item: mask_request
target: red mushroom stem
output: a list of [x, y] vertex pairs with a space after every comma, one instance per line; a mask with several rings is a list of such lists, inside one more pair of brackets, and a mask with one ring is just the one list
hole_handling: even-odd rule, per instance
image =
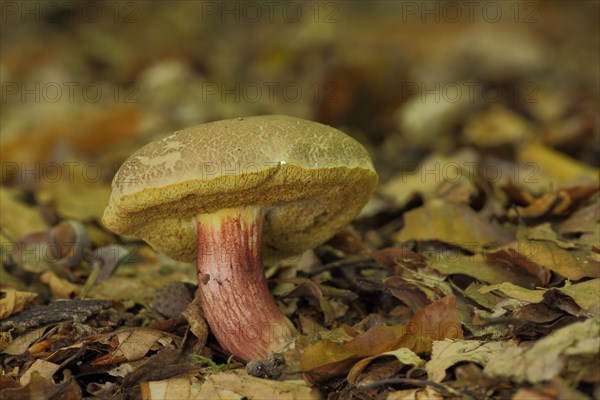
[[268, 354], [285, 350], [293, 341], [296, 335], [295, 329], [291, 323], [279, 310], [268, 288], [262, 265], [262, 247], [263, 213], [260, 207], [241, 207], [221, 210], [210, 214], [201, 214], [196, 217], [198, 254], [197, 259], [197, 269], [199, 285], [199, 293], [204, 314], [213, 333], [223, 348], [233, 354], [245, 360], [264, 359]]

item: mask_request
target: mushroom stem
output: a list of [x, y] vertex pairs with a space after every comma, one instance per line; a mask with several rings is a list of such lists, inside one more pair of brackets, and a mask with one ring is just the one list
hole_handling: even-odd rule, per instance
[[296, 336], [296, 332], [291, 322], [281, 313], [269, 291], [262, 266], [262, 246], [263, 212], [261, 208], [256, 206], [225, 209], [209, 214], [201, 214], [196, 216], [198, 253], [197, 268], [199, 287], [198, 293], [200, 297], [204, 314], [213, 333], [223, 348], [233, 354], [245, 360], [264, 359], [268, 354], [284, 350], [292, 343]]

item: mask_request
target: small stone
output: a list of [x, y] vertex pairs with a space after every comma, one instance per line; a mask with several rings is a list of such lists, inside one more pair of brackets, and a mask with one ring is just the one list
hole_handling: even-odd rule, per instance
[[247, 363], [246, 368], [246, 372], [251, 376], [262, 378], [268, 378], [269, 374], [267, 373], [265, 365], [262, 361], [258, 360], [252, 360]]
[[268, 355], [266, 359], [264, 364], [266, 371], [270, 378], [277, 379], [281, 376], [284, 371], [286, 366], [286, 362], [284, 356], [279, 353], [273, 353]]

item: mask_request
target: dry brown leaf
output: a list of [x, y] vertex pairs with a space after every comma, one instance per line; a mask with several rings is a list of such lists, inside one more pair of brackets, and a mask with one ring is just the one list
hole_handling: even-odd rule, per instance
[[43, 204], [53, 203], [57, 214], [64, 219], [72, 219], [83, 222], [95, 220], [100, 222], [111, 190], [110, 185], [102, 181], [98, 167], [88, 168], [86, 164], [82, 162], [73, 161], [71, 166], [61, 175], [61, 179], [57, 181], [43, 181], [42, 189], [37, 193], [38, 201]]
[[471, 251], [480, 251], [491, 245], [502, 245], [510, 242], [511, 237], [493, 225], [467, 206], [446, 203], [438, 198], [427, 202], [424, 206], [410, 211], [404, 214], [405, 226], [395, 237], [398, 242], [415, 241], [438, 241], [449, 244]]
[[523, 163], [533, 163], [536, 167], [540, 169], [540, 172], [548, 176], [552, 183], [559, 186], [568, 185], [580, 182], [588, 182], [592, 183], [597, 182], [600, 174], [599, 170], [589, 166], [569, 157], [566, 155], [539, 143], [535, 143], [519, 148], [517, 159]]
[[43, 337], [48, 327], [40, 327], [42, 328], [35, 329], [19, 336], [12, 341], [2, 352], [3, 354], [18, 355], [24, 354], [27, 351], [31, 344], [35, 342]]
[[30, 234], [47, 230], [48, 226], [39, 210], [24, 203], [18, 200], [15, 192], [4, 187], [0, 187], [0, 226], [2, 229], [0, 236], [2, 240], [2, 246], [3, 254], [11, 255], [16, 249], [13, 243]]
[[59, 299], [73, 299], [80, 292], [81, 288], [77, 285], [71, 283], [64, 279], [58, 277], [54, 272], [50, 271], [46, 271], [41, 275], [40, 280], [48, 285], [53, 295], [54, 296]]
[[533, 132], [533, 128], [530, 122], [519, 114], [501, 105], [494, 104], [492, 107], [480, 114], [476, 115], [469, 119], [463, 131], [463, 140], [481, 147], [498, 147], [507, 144], [517, 144], [531, 136]]
[[383, 195], [391, 199], [396, 207], [403, 207], [412, 199], [418, 195], [424, 198], [439, 197], [456, 202], [464, 202], [471, 196], [476, 194], [477, 190], [472, 181], [476, 173], [476, 166], [480, 156], [471, 149], [467, 148], [459, 151], [449, 157], [439, 153], [434, 153], [425, 158], [414, 172], [410, 170], [410, 166], [405, 166], [406, 171], [403, 170], [401, 175], [395, 177], [383, 184], [380, 190]]
[[304, 381], [275, 381], [248, 376], [245, 372], [234, 371], [226, 373], [224, 372], [208, 375], [205, 382], [202, 387], [197, 398], [210, 399], [243, 399], [241, 398], [284, 400], [319, 400], [321, 396], [317, 389], [309, 387]]
[[202, 398], [200, 395], [202, 384], [199, 380], [194, 377], [178, 377], [160, 381], [141, 382], [140, 387], [142, 400], [167, 400], [172, 399], [185, 400]]
[[402, 390], [394, 392], [388, 394], [386, 400], [443, 400], [444, 396], [436, 391], [435, 389], [428, 387], [423, 388]]
[[174, 342], [179, 344], [180, 338], [165, 332], [147, 328], [130, 328], [111, 333], [103, 336], [97, 340], [101, 343], [110, 344], [112, 348], [109, 353], [92, 361], [91, 365], [110, 365], [128, 361], [133, 361], [138, 360], [145, 356], [150, 350], [158, 350]]
[[32, 374], [36, 373], [43, 378], [51, 380], [53, 375], [57, 372], [60, 367], [60, 365], [49, 362], [41, 359], [37, 359], [27, 370], [20, 378], [20, 384], [23, 386], [28, 384], [31, 380]]
[[426, 363], [425, 368], [428, 374], [428, 378], [435, 382], [442, 382], [445, 377], [447, 369], [454, 365], [464, 362], [473, 362], [484, 367], [490, 359], [512, 347], [517, 346], [516, 342], [510, 341], [505, 342], [468, 340], [451, 340], [447, 339], [442, 341], [434, 341], [431, 360]]
[[361, 373], [373, 360], [383, 357], [394, 357], [402, 364], [416, 366], [423, 364], [425, 361], [418, 356], [413, 352], [407, 348], [400, 348], [393, 351], [383, 353], [363, 359], [357, 362], [348, 373], [347, 381], [352, 384], [354, 384]]
[[577, 210], [558, 226], [558, 232], [562, 234], [567, 234], [591, 232], [598, 232], [598, 223], [600, 220], [600, 207], [596, 201], [588, 206]]
[[439, 340], [445, 338], [462, 338], [462, 329], [456, 308], [456, 300], [453, 295], [446, 297], [420, 310], [414, 317], [409, 324], [401, 326], [376, 326], [361, 334], [345, 344], [340, 344], [327, 341], [321, 341], [306, 349], [301, 360], [301, 366], [305, 373], [305, 377], [311, 382], [316, 383], [346, 373], [355, 363], [361, 359], [405, 347], [416, 353], [421, 353], [431, 349], [431, 340]]
[[587, 320], [570, 324], [555, 331], [530, 345], [524, 344], [518, 347], [513, 347], [495, 357], [485, 366], [484, 371], [486, 375], [509, 378], [517, 382], [528, 382], [535, 383], [550, 380], [559, 375], [568, 365], [569, 357], [587, 356], [590, 360], [589, 365], [581, 367], [593, 368], [595, 364], [593, 360], [598, 357], [600, 346], [600, 317], [596, 316]]
[[600, 314], [600, 279], [593, 279], [588, 281], [570, 285], [558, 289], [556, 289], [572, 298], [578, 306], [591, 315], [596, 315]]
[[0, 320], [23, 310], [26, 305], [37, 297], [39, 294], [32, 292], [20, 291], [7, 287], [0, 290]]
[[377, 250], [370, 253], [370, 256], [377, 262], [386, 267], [393, 267], [399, 264], [404, 264], [408, 263], [414, 265], [425, 265], [425, 258], [421, 255], [410, 250], [404, 247], [389, 247], [383, 249]]
[[507, 215], [510, 219], [527, 218], [533, 219], [548, 216], [562, 216], [577, 208], [577, 206], [586, 200], [598, 190], [598, 184], [591, 185], [582, 185], [560, 189], [554, 192], [542, 194], [541, 196], [535, 197], [531, 196], [527, 201], [525, 206], [517, 206], [508, 210]]
[[194, 297], [193, 301], [187, 306], [182, 315], [185, 318], [189, 325], [190, 330], [198, 340], [198, 343], [195, 345], [194, 352], [200, 355], [206, 343], [208, 336], [209, 329], [203, 315], [199, 297]]
[[68, 379], [61, 383], [55, 385], [52, 381], [44, 378], [38, 373], [32, 373], [28, 383], [18, 388], [8, 388], [0, 390], [0, 399], [5, 400], [42, 399], [43, 400], [80, 400], [82, 397], [82, 392], [80, 387], [74, 379]]
[[[35, 170], [34, 166], [43, 169], [45, 165], [53, 165], [58, 164], [53, 159], [53, 154], [60, 145], [67, 142], [74, 151], [91, 155], [100, 154], [113, 145], [122, 142], [124, 138], [131, 138], [137, 135], [138, 117], [138, 110], [136, 105], [127, 104], [104, 108], [93, 107], [86, 109], [78, 115], [72, 115], [69, 119], [63, 118], [58, 118], [48, 123], [48, 121], [32, 129], [28, 127], [27, 129], [4, 138], [0, 147], [0, 156], [5, 164], [13, 164], [26, 170]], [[13, 180], [24, 173], [18, 169], [2, 168], [2, 181]]]
[[600, 277], [600, 268], [596, 265], [588, 260], [585, 255], [578, 251], [570, 251], [560, 248], [555, 242], [548, 241], [521, 240], [487, 253], [487, 259], [491, 262], [505, 262], [522, 268], [533, 276], [537, 276], [544, 286], [550, 281], [550, 271], [553, 271], [570, 280], [578, 280], [585, 277], [589, 277], [596, 278]]
[[498, 264], [494, 265], [485, 261], [485, 257], [479, 254], [471, 255], [456, 254], [451, 257], [441, 258], [443, 257], [429, 261], [428, 266], [445, 275], [452, 275], [459, 274], [466, 275], [488, 284], [496, 284], [504, 282], [511, 282], [524, 287], [533, 287], [540, 281], [517, 268], [502, 264]]

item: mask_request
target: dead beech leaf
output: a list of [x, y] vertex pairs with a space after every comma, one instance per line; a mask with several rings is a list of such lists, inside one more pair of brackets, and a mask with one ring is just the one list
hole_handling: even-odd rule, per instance
[[574, 209], [581, 203], [586, 200], [594, 193], [598, 190], [597, 184], [595, 185], [583, 185], [572, 187], [559, 189], [555, 192], [545, 193], [537, 197], [532, 197], [527, 201], [527, 205], [523, 206], [517, 206], [513, 209], [508, 210], [507, 216], [515, 221], [518, 217], [524, 218], [539, 218], [547, 215], [556, 216], [562, 216]]
[[588, 233], [597, 232], [598, 227], [598, 223], [600, 220], [600, 208], [596, 202], [586, 207], [580, 209], [571, 214], [569, 217], [558, 226], [558, 232], [562, 234], [583, 233]]
[[424, 387], [426, 388], [412, 389], [402, 390], [394, 392], [388, 394], [387, 400], [443, 400], [444, 396], [431, 387]]
[[78, 286], [69, 282], [64, 279], [58, 277], [54, 272], [50, 271], [46, 271], [40, 276], [41, 281], [45, 283], [49, 286], [52, 293], [56, 298], [63, 299], [72, 299], [80, 292], [81, 288]]
[[526, 118], [502, 105], [493, 104], [493, 106], [481, 113], [476, 115], [469, 119], [463, 131], [463, 140], [481, 147], [496, 147], [508, 144], [516, 144], [521, 142], [532, 135], [533, 131], [532, 125]]
[[598, 169], [589, 166], [569, 157], [566, 155], [539, 143], [533, 143], [531, 145], [520, 147], [517, 156], [518, 161], [524, 163], [532, 163], [539, 168], [541, 173], [547, 175], [552, 182], [558, 185], [572, 184], [579, 181], [590, 182], [597, 182], [600, 173]]
[[305, 350], [301, 360], [301, 367], [305, 372], [305, 376], [309, 381], [315, 383], [346, 373], [358, 360], [404, 347], [411, 350], [415, 353], [422, 353], [431, 349], [431, 340], [438, 340], [446, 338], [462, 338], [462, 330], [456, 307], [456, 299], [450, 295], [420, 310], [407, 325], [397, 326], [376, 326], [363, 333], [346, 343], [340, 344], [325, 340], [319, 342]]
[[191, 303], [190, 302], [182, 314], [188, 323], [191, 331], [198, 340], [198, 342], [195, 347], [193, 352], [200, 355], [206, 343], [208, 336], [208, 326], [203, 316], [199, 297], [194, 297]]
[[24, 203], [18, 200], [14, 191], [10, 190], [3, 186], [0, 189], [0, 226], [2, 229], [0, 236], [2, 239], [2, 246], [3, 254], [13, 254], [15, 250], [14, 243], [27, 235], [37, 232], [46, 231], [48, 227], [39, 210]]
[[179, 338], [168, 333], [148, 328], [132, 328], [119, 331], [106, 335], [98, 340], [102, 343], [111, 344], [112, 350], [107, 354], [98, 358], [90, 363], [93, 365], [109, 365], [116, 364], [121, 362], [138, 360], [145, 356], [150, 350], [157, 350], [173, 342], [179, 343]]
[[521, 240], [487, 253], [487, 258], [489, 262], [501, 261], [506, 262], [524, 269], [533, 276], [537, 276], [543, 285], [548, 284], [551, 270], [570, 280], [578, 280], [585, 277], [600, 278], [600, 268], [587, 260], [585, 255], [577, 251], [570, 251], [560, 248], [556, 243], [548, 241], [543, 241]]
[[600, 314], [600, 279], [592, 279], [592, 280], [570, 285], [558, 289], [556, 289], [572, 298], [578, 306], [591, 315], [596, 315]]
[[501, 342], [497, 341], [459, 340], [453, 340], [447, 339], [440, 341], [434, 341], [433, 346], [431, 360], [426, 363], [425, 368], [428, 374], [428, 378], [433, 381], [438, 383], [443, 381], [446, 374], [446, 370], [454, 365], [464, 362], [473, 362], [484, 367], [489, 361], [492, 358], [508, 349], [517, 346], [516, 342], [512, 341]]
[[482, 293], [488, 293], [494, 291], [498, 291], [505, 295], [505, 296], [529, 303], [541, 303], [544, 299], [544, 294], [546, 291], [545, 289], [533, 290], [527, 289], [509, 282], [505, 282], [499, 284], [481, 287], [479, 290]]
[[395, 206], [403, 207], [417, 195], [426, 198], [440, 197], [452, 202], [465, 202], [471, 195], [475, 195], [477, 190], [472, 181], [476, 173], [475, 167], [478, 163], [480, 156], [472, 149], [464, 148], [449, 157], [441, 153], [433, 153], [425, 158], [419, 165], [416, 171], [402, 171], [401, 175], [394, 177], [382, 185], [381, 193], [392, 200]]
[[309, 387], [304, 381], [275, 381], [248, 376], [244, 371], [233, 371], [231, 372], [222, 372], [208, 375], [205, 382], [202, 387], [197, 398], [208, 399], [239, 399], [246, 398], [250, 399], [297, 400], [319, 400], [321, 396], [317, 389]]
[[525, 345], [508, 349], [490, 360], [484, 369], [484, 373], [491, 376], [509, 378], [517, 382], [527, 382], [536, 383], [553, 379], [560, 374], [568, 365], [569, 357], [585, 356], [590, 359], [589, 365], [582, 365], [582, 371], [586, 368], [593, 368], [600, 352], [600, 315], [580, 322], [576, 322], [559, 329], [529, 346]]
[[405, 226], [395, 237], [398, 242], [415, 241], [438, 241], [449, 244], [471, 251], [480, 251], [492, 245], [502, 245], [510, 242], [511, 237], [483, 218], [479, 214], [469, 207], [462, 205], [446, 203], [439, 199], [434, 199], [425, 203], [425, 205], [404, 214]]
[[33, 343], [42, 338], [48, 328], [46, 327], [42, 327], [30, 331], [15, 338], [1, 353], [13, 355], [20, 355], [25, 353], [31, 345]]
[[82, 398], [82, 392], [80, 387], [74, 379], [69, 379], [55, 385], [51, 380], [46, 379], [37, 373], [32, 373], [28, 383], [18, 388], [8, 388], [0, 390], [0, 398], [3, 400], [41, 399], [48, 400], [78, 400]]
[[21, 377], [20, 380], [20, 384], [23, 386], [28, 384], [31, 380], [32, 374], [37, 373], [42, 377], [46, 379], [51, 380], [53, 376], [60, 367], [60, 365], [40, 359], [37, 359]]
[[65, 171], [62, 175], [63, 178], [57, 182], [50, 182], [44, 181], [45, 184], [40, 191], [38, 196], [41, 203], [53, 202], [58, 215], [65, 219], [71, 219], [81, 221], [89, 221], [91, 220], [100, 221], [107, 203], [111, 188], [109, 185], [101, 181], [99, 176], [90, 174], [100, 174], [94, 169], [87, 169], [84, 163], [73, 161], [74, 166], [69, 171]]
[[[15, 167], [2, 169], [0, 177], [2, 182], [21, 179], [24, 174], [27, 179], [26, 170], [44, 169], [46, 165], [56, 165], [56, 153], [62, 143], [68, 143], [69, 147], [79, 154], [93, 156], [105, 153], [107, 149], [119, 143], [123, 143], [124, 138], [133, 138], [138, 135], [139, 110], [136, 104], [120, 104], [114, 106], [101, 108], [97, 106], [82, 109], [70, 115], [55, 115], [34, 126], [12, 131], [10, 135], [4, 136], [0, 147], [0, 158], [7, 164]], [[86, 165], [89, 169], [89, 176], [93, 176], [101, 166], [95, 163]]]
[[375, 261], [384, 266], [389, 267], [395, 267], [398, 263], [403, 264], [408, 263], [418, 265], [425, 265], [425, 258], [421, 255], [401, 246], [402, 247], [389, 247], [371, 252], [370, 255]]
[[160, 381], [141, 382], [140, 387], [142, 400], [162, 400], [177, 399], [182, 400], [197, 399], [201, 398], [200, 395], [202, 384], [196, 377], [178, 377]]
[[457, 274], [466, 275], [488, 284], [496, 284], [504, 282], [511, 282], [524, 287], [532, 287], [540, 281], [517, 268], [501, 264], [493, 265], [485, 261], [485, 257], [479, 254], [471, 255], [456, 254], [451, 257], [444, 258], [438, 257], [428, 263], [430, 267], [445, 275], [453, 275]]
[[8, 287], [0, 290], [0, 320], [8, 317], [23, 310], [26, 305], [37, 297], [39, 295], [33, 292], [19, 291]]
[[423, 364], [425, 361], [418, 356], [413, 352], [407, 348], [400, 348], [393, 351], [383, 353], [360, 360], [354, 365], [348, 374], [347, 379], [349, 383], [354, 384], [361, 373], [373, 360], [383, 357], [394, 357], [404, 365], [411, 365], [415, 366]]

